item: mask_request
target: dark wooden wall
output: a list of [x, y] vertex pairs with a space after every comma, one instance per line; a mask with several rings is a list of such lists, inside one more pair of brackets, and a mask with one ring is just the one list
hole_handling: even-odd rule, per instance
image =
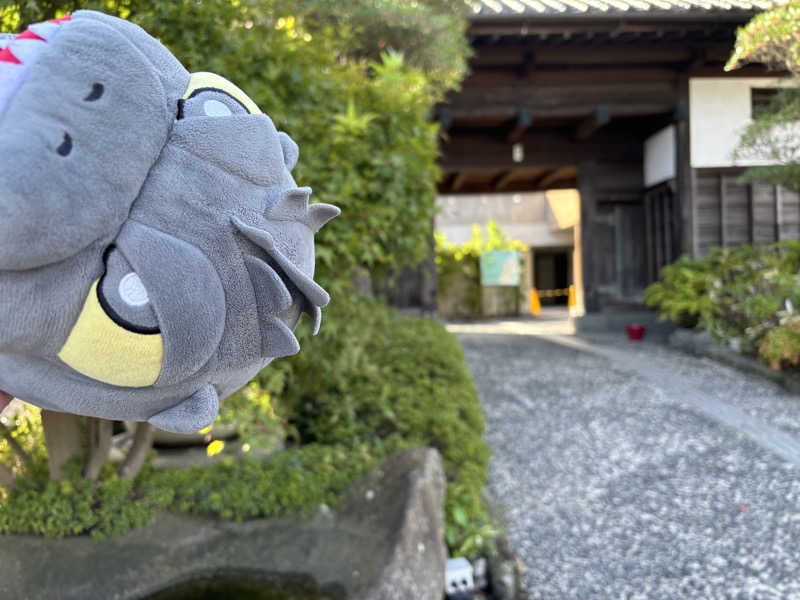
[[640, 294], [647, 282], [647, 248], [645, 222], [644, 192], [641, 161], [615, 162], [592, 160], [579, 165], [579, 188], [581, 195], [584, 301], [588, 312], [598, 312], [612, 305], [623, 306], [636, 303]]
[[738, 179], [742, 169], [696, 169], [695, 176], [696, 254], [702, 255], [714, 246], [733, 247], [747, 243], [768, 243], [788, 239], [800, 239], [800, 198], [798, 194], [784, 188], [763, 184], [740, 184]]

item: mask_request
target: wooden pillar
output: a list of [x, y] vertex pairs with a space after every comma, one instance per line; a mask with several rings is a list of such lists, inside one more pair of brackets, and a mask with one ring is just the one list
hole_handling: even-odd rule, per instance
[[724, 249], [730, 246], [728, 236], [727, 226], [728, 220], [727, 178], [723, 173], [719, 177], [720, 217], [720, 237], [721, 245]]
[[682, 109], [676, 115], [676, 161], [677, 201], [675, 210], [680, 212], [677, 214], [680, 245], [680, 252], [695, 256], [698, 252], [697, 244], [694, 193], [695, 184], [693, 171], [690, 160], [690, 140], [689, 79], [688, 74], [683, 73], [679, 75], [678, 86], [678, 101]]
[[753, 183], [749, 183], [747, 186], [747, 200], [748, 234], [748, 241], [752, 244], [756, 242], [756, 232], [755, 221], [756, 217], [755, 204], [755, 192]]
[[[571, 311], [571, 316], [581, 317], [586, 313], [584, 290], [583, 265], [582, 236], [582, 223], [580, 217], [573, 228], [572, 280], [576, 291], [575, 304]], [[584, 200], [580, 199], [581, 205]]]
[[599, 171], [599, 167], [595, 161], [588, 161], [578, 165], [578, 185], [580, 196], [580, 226], [583, 288], [584, 294], [584, 303], [586, 312], [599, 312], [600, 306], [593, 256], [594, 252], [603, 252], [602, 248], [597, 247], [595, 231], [597, 202], [595, 181]]
[[655, 254], [655, 230], [654, 226], [655, 218], [653, 207], [653, 194], [645, 193], [643, 201], [645, 212], [645, 221], [647, 260], [647, 284], [651, 283], [657, 279], [657, 266]]

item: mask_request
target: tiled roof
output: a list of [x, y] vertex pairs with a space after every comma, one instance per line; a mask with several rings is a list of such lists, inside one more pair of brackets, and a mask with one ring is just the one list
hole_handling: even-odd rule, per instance
[[769, 0], [473, 0], [473, 20], [497, 18], [531, 18], [539, 16], [565, 16], [637, 15], [654, 14], [669, 16], [720, 13], [764, 10], [776, 3]]

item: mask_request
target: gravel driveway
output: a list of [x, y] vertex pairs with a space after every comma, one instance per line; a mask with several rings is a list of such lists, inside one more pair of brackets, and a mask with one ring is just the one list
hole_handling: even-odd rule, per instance
[[765, 381], [709, 361], [695, 359], [654, 344], [633, 345], [616, 337], [590, 342], [566, 335], [538, 335], [535, 325], [454, 326], [479, 389], [487, 420], [486, 438], [493, 449], [489, 490], [504, 512], [509, 540], [524, 564], [527, 593], [531, 599], [660, 598], [800, 599], [800, 399]]

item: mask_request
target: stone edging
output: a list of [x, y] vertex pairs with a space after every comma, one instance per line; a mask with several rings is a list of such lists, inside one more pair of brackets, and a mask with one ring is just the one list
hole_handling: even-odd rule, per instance
[[678, 329], [671, 334], [668, 339], [668, 346], [695, 356], [710, 358], [724, 364], [745, 372], [754, 374], [770, 380], [782, 386], [792, 393], [800, 393], [800, 375], [796, 373], [777, 372], [752, 357], [741, 354], [715, 341], [708, 332], [683, 329]]

